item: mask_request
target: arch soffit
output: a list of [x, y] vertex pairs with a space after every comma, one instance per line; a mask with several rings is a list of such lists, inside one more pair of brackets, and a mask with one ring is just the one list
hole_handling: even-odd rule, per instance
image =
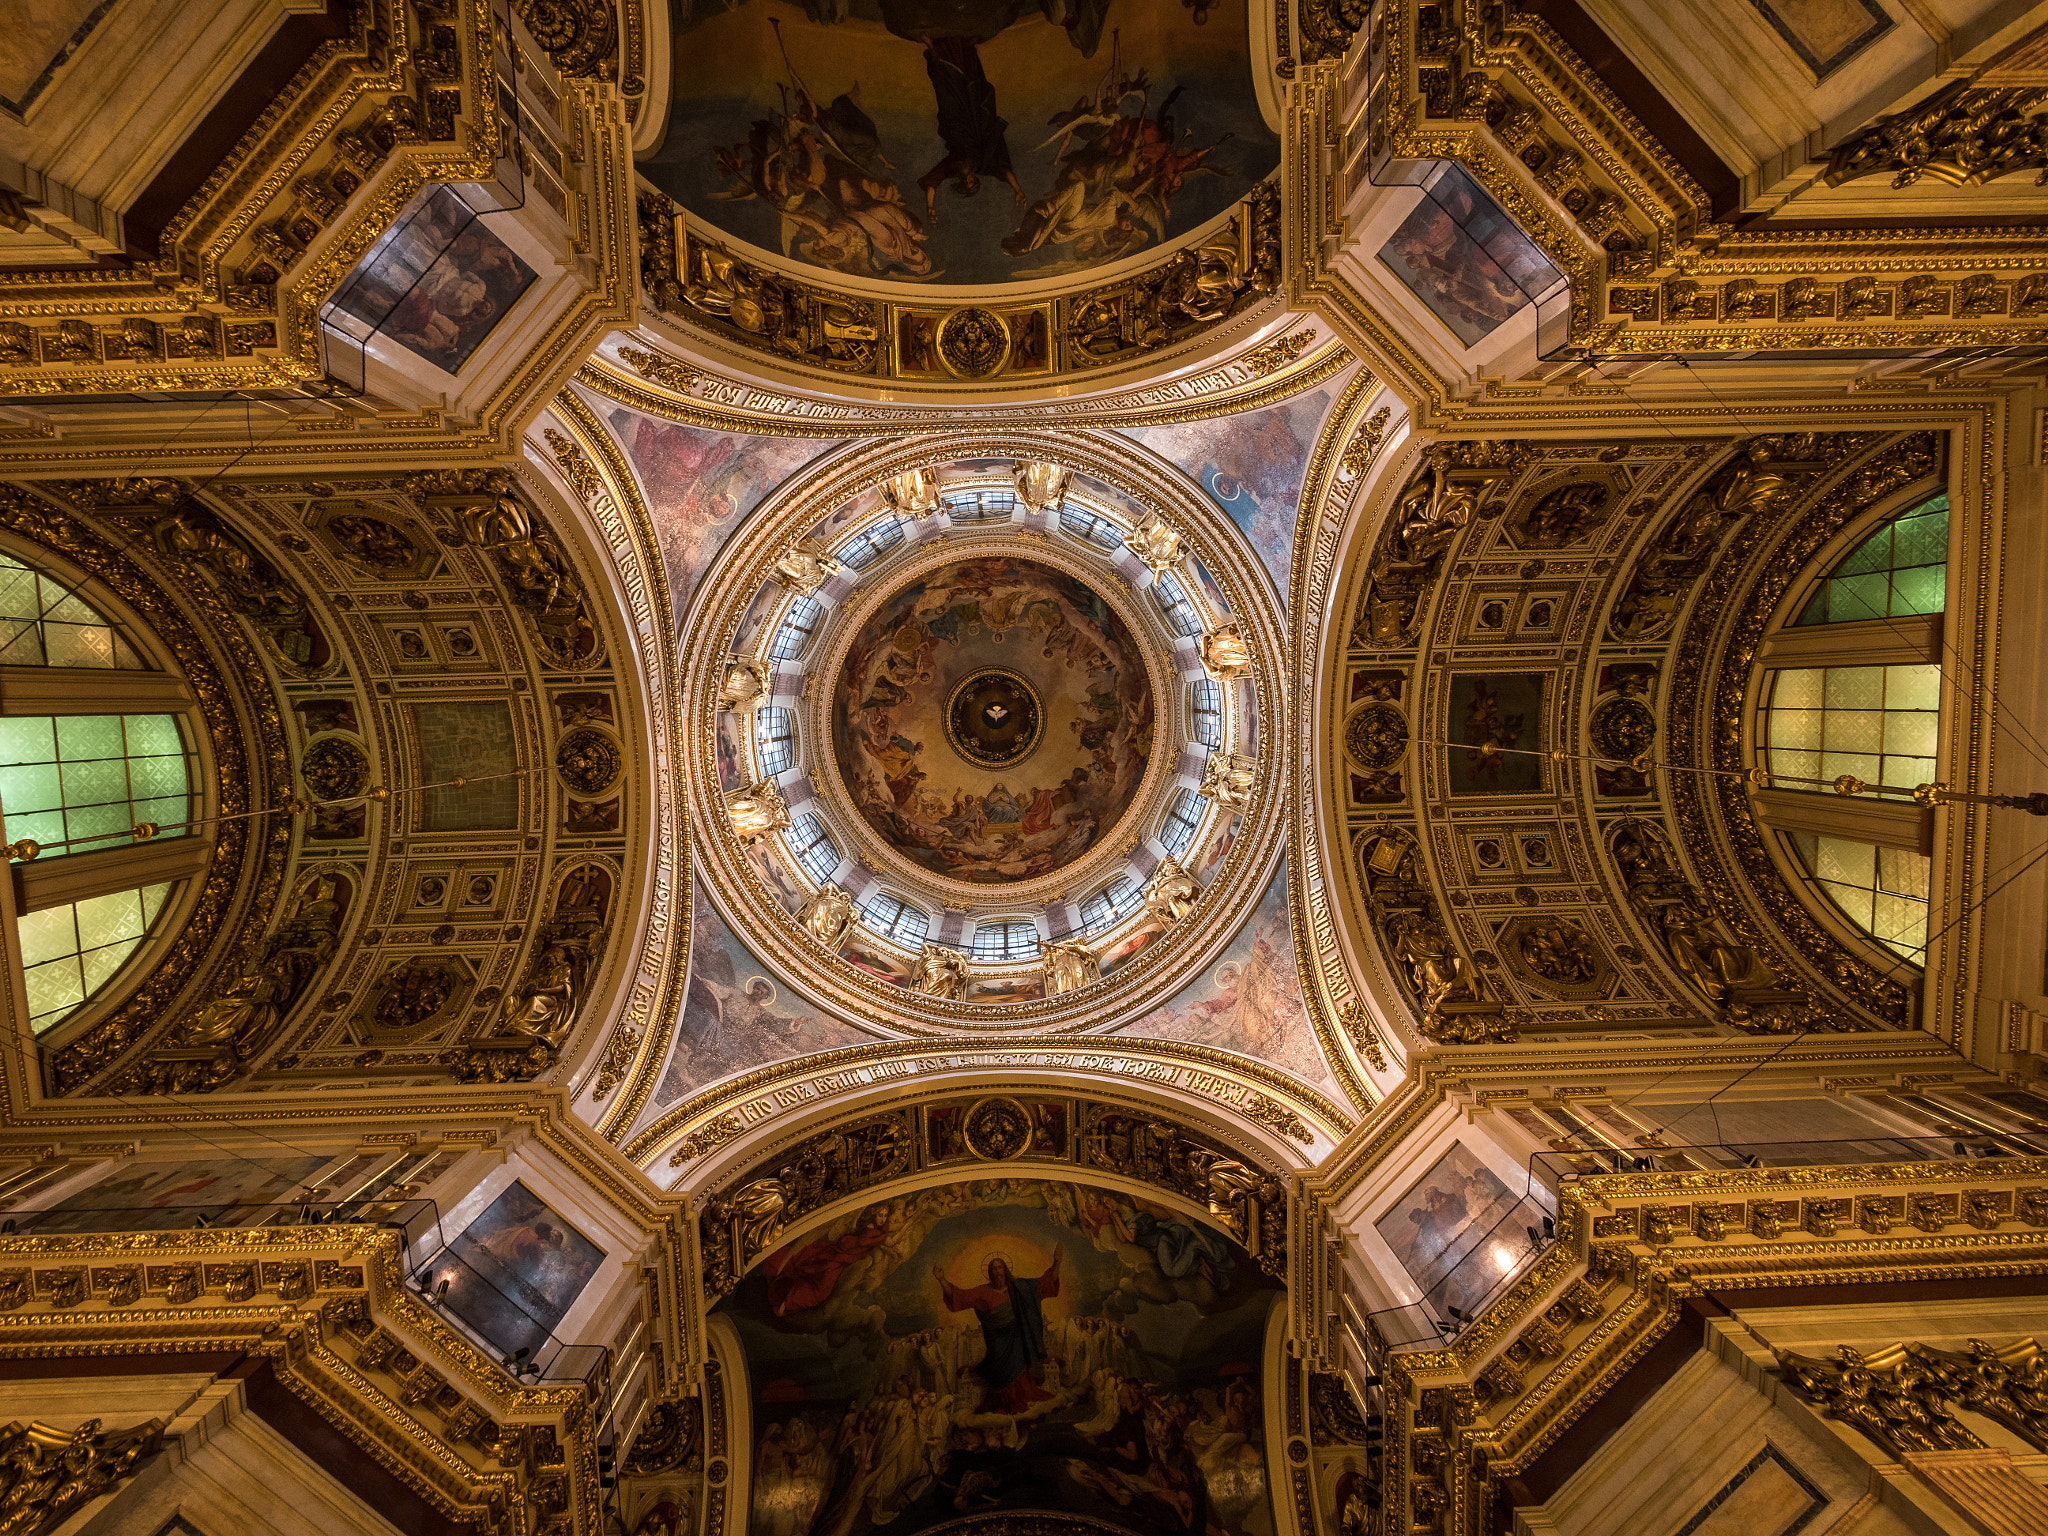
[[[1334, 873], [1334, 886], [1343, 892], [1334, 929], [1348, 983], [1360, 989], [1359, 1007], [1368, 1018], [1387, 1020], [1400, 1057], [1431, 1044], [1416, 1031], [1417, 1006], [1367, 916], [1352, 847], [1356, 807], [1347, 804], [1349, 766], [1342, 745], [1345, 716], [1359, 701], [1346, 697], [1347, 648], [1373, 558], [1400, 498], [1426, 462], [1429, 445], [1412, 435], [1413, 423], [1391, 415], [1383, 445], [1345, 502], [1341, 536], [1333, 540], [1328, 605], [1320, 634], [1301, 633], [1296, 682], [1307, 685], [1310, 661], [1320, 670], [1316, 686], [1303, 697], [1313, 699], [1302, 750], [1317, 769], [1297, 777], [1299, 815], [1313, 818], [1315, 832], [1299, 837], [1304, 872], [1315, 859]], [[1632, 524], [1626, 542], [1590, 545], [1604, 566], [1598, 598], [1587, 612], [1586, 633], [1596, 643], [1642, 552], [1670, 526], [1678, 508], [1736, 461], [1741, 441], [1724, 432], [1718, 436], [1680, 440], [1616, 436], [1607, 452], [1654, 454], [1660, 449], [1686, 463], [1667, 474], [1651, 506], [1640, 515], [1606, 521]], [[1811, 478], [1788, 509], [1769, 519], [1772, 535], [1743, 543], [1739, 561], [1745, 585], [1808, 513], [1824, 516], [1829, 530], [1841, 526], [1843, 514], [1824, 515], [1822, 502], [1848, 493], [1860, 471], [1900, 439], [1882, 426], [1926, 428], [1924, 420], [1885, 422], [1872, 412], [1846, 423], [1827, 423], [1835, 431], [1862, 429], [1861, 446], [1838, 457], [1825, 473]], [[1725, 628], [1735, 621], [1727, 601], [1710, 616], [1697, 600], [1708, 581], [1696, 581], [1686, 608], [1659, 643], [1674, 658], [1687, 638], [1711, 620]], [[1623, 929], [1651, 964], [1642, 968], [1663, 991], [1666, 1015], [1686, 1008], [1685, 977], [1669, 970], [1660, 950]], [[1438, 591], [1419, 645], [1389, 658], [1389, 668], [1413, 672], [1428, 657], [1448, 654], [1450, 638], [1434, 636], [1431, 628], [1447, 616]], [[1554, 454], [1569, 443], [1600, 442], [1600, 434], [1584, 431], [1529, 445], [1540, 454]], [[1596, 701], [1590, 692], [1572, 714], [1573, 751], [1585, 752], [1585, 714]], [[1522, 515], [1531, 485], [1546, 493], [1568, 479], [1554, 474], [1538, 483], [1525, 479], [1511, 515]], [[1675, 723], [1668, 699], [1659, 698], [1657, 747], [1664, 750]], [[1620, 891], [1603, 842], [1594, 863], [1598, 884]], [[1743, 918], [1766, 917], [1775, 935], [1778, 923], [1756, 907], [1747, 880], [1739, 877], [1734, 886], [1744, 892]], [[1827, 972], [1801, 955], [1795, 963], [1800, 981], [1827, 984]], [[1383, 810], [1393, 821], [1414, 815], [1413, 789]], [[1810, 408], [1777, 412], [1794, 431], [1814, 414]], [[1719, 570], [1735, 562], [1733, 538], [1716, 552], [1712, 565]], [[1902, 490], [1888, 481], [1882, 489], [1894, 501], [1909, 500], [1921, 482]], [[1712, 1032], [1704, 999], [1691, 1000], [1701, 1031]], [[1866, 519], [1878, 504], [1865, 495], [1850, 515]], [[1298, 591], [1289, 617], [1299, 626], [1306, 603]], [[1344, 427], [1334, 412], [1325, 435], [1335, 437]], [[1302, 536], [1308, 538], [1310, 509], [1304, 496]], [[1724, 639], [1714, 644], [1716, 667], [1726, 649]], [[1602, 814], [1624, 808], [1595, 799]], [[1579, 462], [1601, 463], [1590, 451]], [[1451, 559], [1467, 558], [1461, 543]], [[1329, 999], [1341, 1011], [1342, 995]], [[1354, 407], [1353, 423], [1366, 413]], [[1799, 556], [1803, 569], [1811, 551]], [[1719, 868], [1706, 872], [1721, 880]]]

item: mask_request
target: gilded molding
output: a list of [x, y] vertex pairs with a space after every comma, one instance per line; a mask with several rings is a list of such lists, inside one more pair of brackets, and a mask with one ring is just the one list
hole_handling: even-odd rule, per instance
[[620, 1082], [626, 1087], [600, 1121], [604, 1135], [616, 1142], [633, 1123], [654, 1087], [672, 1042], [685, 984], [693, 921], [694, 887], [685, 834], [674, 811], [684, 795], [684, 769], [671, 679], [676, 677], [675, 629], [657, 537], [634, 473], [603, 424], [574, 390], [564, 389], [554, 400], [555, 415], [576, 435], [574, 440], [547, 428], [551, 449], [602, 533], [630, 604], [647, 609], [636, 617], [639, 643], [649, 664], [645, 700], [654, 748], [651, 775], [668, 762], [667, 782], [648, 802], [655, 850], [650, 914], [642, 934], [631, 1001], [613, 1029], [591, 1087], [594, 1102], [602, 1102]]

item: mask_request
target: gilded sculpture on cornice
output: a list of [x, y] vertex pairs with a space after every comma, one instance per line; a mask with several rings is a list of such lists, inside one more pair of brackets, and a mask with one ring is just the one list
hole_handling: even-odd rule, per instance
[[527, 1081], [554, 1064], [572, 1034], [588, 991], [590, 972], [601, 949], [612, 897], [611, 877], [598, 867], [584, 864], [567, 875], [556, 890], [553, 907], [521, 979], [507, 990], [495, 1009], [494, 1032], [444, 1053], [443, 1061], [460, 1081]]
[[302, 670], [312, 663], [317, 633], [303, 595], [265, 558], [209, 508], [190, 495], [180, 495], [159, 513], [137, 515], [164, 557], [203, 569], [213, 577], [228, 606], [251, 623], [274, 647], [282, 660]]
[[807, 595], [814, 592], [841, 569], [840, 563], [832, 557], [799, 547], [788, 551], [775, 562], [773, 574], [777, 582], [787, 591], [801, 595]]
[[1387, 831], [1375, 840], [1366, 856], [1370, 911], [1391, 959], [1401, 970], [1421, 1007], [1418, 1031], [1439, 1044], [1478, 1044], [1514, 1040], [1517, 1034], [1501, 1003], [1485, 997], [1467, 960], [1453, 950], [1431, 890], [1424, 883], [1416, 844], [1404, 833]]
[[1249, 809], [1256, 779], [1257, 760], [1251, 757], [1213, 750], [1204, 763], [1203, 775], [1196, 793], [1212, 800], [1224, 811], [1242, 812]]
[[1686, 501], [1681, 510], [1642, 553], [1607, 626], [1613, 639], [1638, 642], [1660, 638], [1668, 631], [1694, 584], [1705, 572], [1727, 531], [1738, 521], [1781, 504], [1824, 466], [1824, 440], [1811, 433], [1752, 439], [1732, 464]]
[[234, 1065], [248, 1063], [270, 1043], [287, 1013], [304, 993], [313, 976], [333, 955], [346, 893], [335, 875], [313, 875], [301, 888], [291, 915], [228, 989], [187, 1018], [164, 1042], [177, 1051], [210, 1051], [220, 1053], [223, 1069], [231, 1075]]
[[1423, 463], [1403, 490], [1372, 559], [1368, 584], [1355, 629], [1355, 642], [1375, 650], [1414, 646], [1419, 636], [1425, 601], [1451, 546], [1474, 518], [1480, 493], [1494, 479], [1513, 476], [1520, 460], [1512, 450], [1503, 456], [1489, 443], [1442, 443], [1429, 445]]
[[914, 990], [924, 995], [941, 999], [956, 1000], [964, 998], [968, 977], [965, 954], [948, 946], [928, 942], [923, 945], [918, 958], [912, 984]]
[[1239, 624], [1232, 622], [1204, 632], [1199, 643], [1199, 652], [1204, 668], [1218, 680], [1230, 680], [1248, 674], [1252, 664], [1250, 649]]
[[1071, 471], [1061, 466], [1043, 461], [1020, 461], [1015, 465], [1014, 478], [1017, 497], [1031, 512], [1040, 512], [1050, 507], [1055, 509], [1065, 496], [1071, 480]]
[[724, 668], [717, 696], [716, 708], [723, 712], [743, 713], [753, 710], [766, 700], [770, 686], [771, 672], [765, 664], [735, 658]]
[[1627, 816], [1609, 839], [1609, 849], [1622, 878], [1629, 902], [1676, 967], [1708, 1002], [1739, 1024], [1761, 1023], [1768, 1028], [1784, 1027], [1788, 1009], [1797, 1009], [1807, 1001], [1803, 993], [1780, 991], [1778, 977], [1752, 947], [1725, 938], [1701, 893], [1681, 873], [1667, 839], [1651, 823]]
[[797, 910], [796, 919], [827, 950], [836, 951], [849, 934], [854, 920], [854, 905], [852, 896], [835, 884], [828, 883], [807, 897]]
[[791, 826], [791, 813], [773, 778], [765, 778], [729, 792], [724, 800], [734, 831], [744, 842], [753, 843]]
[[885, 505], [902, 516], [920, 518], [932, 511], [939, 503], [939, 487], [936, 474], [931, 468], [923, 466], [897, 474], [885, 481], [881, 488], [881, 497]]
[[1125, 537], [1125, 546], [1157, 577], [1179, 562], [1184, 543], [1183, 536], [1156, 511], [1148, 511], [1135, 531]]
[[555, 666], [573, 666], [586, 662], [596, 648], [596, 633], [588, 614], [584, 588], [557, 540], [514, 492], [510, 474], [492, 470], [483, 476], [479, 494], [474, 494], [456, 512], [467, 541], [493, 556], [516, 604], [528, 611], [540, 642]]
[[1077, 990], [1101, 979], [1100, 958], [1083, 942], [1076, 940], [1046, 942], [1043, 947], [1044, 990], [1049, 995]]
[[1169, 855], [1162, 858], [1144, 888], [1142, 898], [1147, 912], [1162, 924], [1171, 924], [1186, 916], [1200, 898], [1202, 888], [1175, 858]]

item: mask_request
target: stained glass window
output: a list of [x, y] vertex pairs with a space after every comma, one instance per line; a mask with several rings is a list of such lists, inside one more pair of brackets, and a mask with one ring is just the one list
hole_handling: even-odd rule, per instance
[[[189, 820], [193, 771], [176, 717], [167, 715], [0, 716], [0, 812], [4, 812], [6, 840], [30, 838], [50, 848], [49, 856], [120, 846], [117, 837], [143, 820], [167, 825], [164, 836], [183, 835], [168, 825]], [[66, 850], [51, 845], [104, 837]]]
[[[1885, 666], [1784, 669], [1771, 674], [1767, 691], [1766, 766], [1771, 774], [1830, 781], [1845, 774], [1905, 791], [1934, 777], [1940, 697], [1940, 668], [1923, 663]], [[1822, 785], [1783, 785], [1787, 788], [1823, 791]]]
[[135, 952], [165, 907], [173, 886], [168, 883], [94, 897], [77, 903], [26, 914], [17, 920], [32, 1028], [39, 1034], [55, 1026], [94, 996]]
[[1801, 832], [1786, 834], [1814, 882], [1848, 919], [1879, 942], [1915, 964], [1922, 964], [1927, 940], [1931, 859], [1917, 852]]
[[0, 554], [0, 665], [144, 670], [145, 664], [115, 626], [68, 587], [44, 573], [4, 554]]
[[1839, 560], [1792, 622], [1801, 626], [1941, 613], [1944, 609], [1949, 507], [1946, 493], [1940, 493], [1900, 516], [1888, 520]]

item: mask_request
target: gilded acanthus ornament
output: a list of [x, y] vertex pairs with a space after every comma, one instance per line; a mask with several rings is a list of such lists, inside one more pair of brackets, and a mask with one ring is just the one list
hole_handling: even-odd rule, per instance
[[914, 1136], [906, 1113], [889, 1113], [807, 1139], [705, 1211], [698, 1225], [707, 1291], [718, 1296], [730, 1290], [749, 1266], [791, 1223], [823, 1205], [895, 1177], [909, 1169]]
[[2038, 169], [2037, 185], [2048, 178], [2048, 91], [2037, 87], [1974, 89], [1963, 79], [1936, 93], [1918, 106], [1884, 118], [1833, 148], [1824, 178], [1830, 187], [1873, 175], [1891, 175], [1893, 188], [1902, 189], [1926, 178], [1957, 186], [1980, 185], [2023, 170]]
[[852, 897], [837, 885], [828, 883], [805, 899], [796, 912], [797, 921], [826, 949], [836, 951], [846, 938], [854, 921], [854, 905]]
[[840, 563], [830, 556], [795, 547], [776, 561], [773, 570], [774, 578], [786, 590], [803, 596], [814, 592], [841, 569]]
[[1072, 472], [1061, 466], [1041, 461], [1020, 461], [1015, 465], [1014, 482], [1018, 500], [1033, 512], [1040, 512], [1049, 507], [1056, 507], [1066, 496]]
[[721, 678], [716, 707], [720, 711], [739, 713], [751, 711], [768, 697], [772, 675], [769, 668], [761, 663], [737, 658], [727, 664]]
[[942, 999], [957, 1000], [964, 997], [967, 980], [967, 955], [947, 946], [927, 942], [922, 947], [912, 984], [915, 992]]
[[1833, 1361], [1775, 1349], [1780, 1374], [1829, 1417], [1851, 1426], [1896, 1455], [1913, 1452], [1980, 1448], [1984, 1443], [1954, 1417], [1943, 1382], [1925, 1363], [1897, 1346], [1872, 1358], [1844, 1344]]
[[114, 1484], [133, 1474], [161, 1449], [165, 1421], [159, 1418], [116, 1431], [102, 1432], [102, 1419], [88, 1419], [69, 1431], [38, 1422], [12, 1422], [0, 1431], [0, 1531], [9, 1536], [35, 1536], [60, 1524], [78, 1508], [106, 1493]]
[[2001, 1350], [1981, 1338], [1967, 1340], [1967, 1354], [1941, 1350], [1918, 1342], [1907, 1346], [1908, 1353], [1931, 1373], [1947, 1395], [1959, 1405], [2005, 1426], [2040, 1451], [2048, 1451], [2048, 1359], [2031, 1336]]
[[895, 475], [881, 485], [881, 499], [892, 510], [903, 516], [917, 518], [925, 516], [939, 504], [939, 486], [935, 472], [930, 467], [921, 467]]
[[1657, 639], [1669, 630], [1692, 587], [1707, 568], [1729, 529], [1744, 519], [1779, 504], [1795, 492], [1811, 472], [1822, 467], [1818, 459], [1824, 445], [1814, 434], [1753, 438], [1736, 460], [1706, 487], [1692, 495], [1678, 513], [1644, 550], [1609, 620], [1608, 631], [1613, 639], [1633, 642]]
[[725, 804], [735, 832], [744, 842], [754, 843], [791, 825], [791, 814], [773, 778], [766, 778], [727, 793]]
[[1080, 989], [1100, 979], [1100, 959], [1085, 943], [1075, 940], [1047, 942], [1043, 947], [1044, 988], [1048, 996]]
[[1197, 790], [1198, 795], [1212, 799], [1223, 810], [1241, 812], [1249, 808], [1254, 787], [1257, 764], [1254, 758], [1225, 752], [1212, 752], [1204, 764], [1203, 776]]
[[1225, 681], [1239, 677], [1250, 671], [1251, 661], [1249, 647], [1238, 624], [1232, 621], [1207, 631], [1200, 637], [1199, 652], [1203, 665], [1214, 677]]
[[1161, 859], [1143, 892], [1143, 902], [1148, 913], [1164, 924], [1176, 922], [1186, 915], [1201, 897], [1201, 887], [1176, 859], [1169, 855]]
[[555, 537], [514, 493], [511, 475], [495, 470], [484, 478], [483, 494], [460, 509], [459, 520], [467, 541], [492, 555], [515, 603], [528, 612], [545, 652], [556, 665], [569, 666], [587, 660], [596, 647], [596, 633], [587, 610], [583, 585]]
[[[1301, 0], [1295, 16], [1295, 65], [1303, 69], [1328, 60], [1340, 60], [1346, 55], [1357, 32], [1365, 24], [1372, 7], [1363, 0]], [[1292, 76], [1293, 69], [1283, 68], [1282, 74]]]
[[514, 10], [566, 80], [612, 78], [617, 74], [619, 41], [615, 6], [611, 0], [514, 0]]
[[1157, 511], [1148, 511], [1134, 533], [1125, 538], [1126, 547], [1157, 576], [1172, 567], [1180, 558], [1183, 545], [1183, 537]]

